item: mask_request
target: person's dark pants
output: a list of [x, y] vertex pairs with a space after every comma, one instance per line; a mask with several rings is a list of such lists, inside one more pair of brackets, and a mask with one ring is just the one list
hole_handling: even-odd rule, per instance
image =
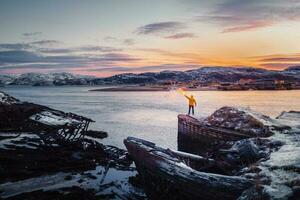
[[190, 111], [192, 110], [192, 114], [194, 115], [194, 106], [190, 105], [189, 104], [189, 108], [188, 115], [190, 115]]

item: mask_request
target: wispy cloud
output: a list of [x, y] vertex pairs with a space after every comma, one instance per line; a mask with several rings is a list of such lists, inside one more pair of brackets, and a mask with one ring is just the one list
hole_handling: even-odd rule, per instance
[[130, 38], [120, 38], [109, 36], [107, 36], [102, 39], [106, 42], [120, 44], [118, 45], [123, 45], [130, 46], [135, 44], [137, 42], [134, 39]]
[[107, 46], [87, 45], [85, 46], [74, 47], [66, 48], [40, 48], [36, 50], [39, 52], [49, 54], [58, 54], [77, 53], [82, 53], [84, 54], [93, 52], [96, 53], [103, 52], [101, 53], [116, 52], [124, 51], [120, 48], [116, 48]]
[[[15, 72], [16, 69], [19, 73], [31, 69], [45, 70], [47, 71], [57, 69], [59, 68], [68, 71], [77, 68], [84, 68], [90, 66], [113, 66], [118, 65], [124, 62], [129, 63], [133, 63], [139, 61], [140, 59], [125, 53], [108, 53], [103, 52], [96, 54], [88, 54], [89, 50], [96, 50], [83, 48], [87, 51], [83, 54], [72, 54], [72, 51], [66, 48], [67, 49], [55, 49], [51, 51], [58, 53], [57, 55], [49, 54], [45, 54], [41, 52], [50, 52], [50, 48], [48, 51], [45, 49], [42, 51], [20, 50], [16, 50], [0, 51], [0, 72]], [[60, 54], [65, 53], [67, 54]]]
[[46, 46], [58, 44], [62, 43], [56, 40], [39, 40], [39, 41], [19, 43], [0, 43], [0, 50], [19, 50], [34, 49], [36, 45], [41, 46]]
[[138, 73], [145, 72], [149, 72], [164, 71], [169, 70], [173, 71], [180, 70], [184, 70], [200, 68], [202, 66], [198, 65], [188, 65], [170, 64], [164, 64], [162, 65], [145, 66], [133, 67], [123, 67], [119, 66], [113, 67], [100, 67], [92, 68], [88, 69], [88, 71], [99, 72], [112, 72], [116, 73], [132, 72], [136, 73], [137, 71]]
[[258, 61], [265, 62], [300, 62], [300, 55], [294, 55], [296, 56], [288, 57], [278, 57], [268, 58], [264, 58]]
[[12, 63], [21, 63], [36, 62], [40, 62], [41, 60], [40, 56], [32, 52], [20, 50], [12, 50], [10, 51], [1, 51], [0, 54], [0, 66], [1, 64]]
[[134, 45], [135, 44], [135, 40], [130, 38], [125, 39], [123, 40], [123, 44], [127, 45], [131, 46], [129, 45]]
[[106, 61], [120, 62], [121, 61], [136, 61], [140, 59], [132, 57], [128, 54], [122, 53], [108, 53], [93, 55], [94, 54], [76, 55], [44, 55], [33, 52], [27, 51], [0, 51], [0, 63], [17, 63], [21, 62], [25, 63], [29, 62], [33, 63], [38, 62], [44, 62], [42, 63], [51, 62], [56, 62], [67, 63], [71, 62], [86, 63]]
[[28, 33], [23, 33], [23, 36], [28, 37], [38, 36], [42, 35], [42, 32], [26, 32]]
[[73, 48], [74, 51], [92, 51], [107, 52], [122, 51], [122, 49], [118, 48], [111, 47], [107, 46], [101, 46], [89, 45], [87, 46], [82, 46], [78, 48]]
[[38, 52], [42, 53], [51, 54], [62, 54], [73, 53], [74, 51], [73, 49], [67, 48], [40, 48], [39, 47]]
[[264, 67], [269, 69], [278, 70], [282, 70], [288, 67], [295, 66], [300, 66], [300, 62], [294, 63], [278, 63], [274, 62], [276, 63], [265, 63], [259, 66]]
[[0, 49], [5, 50], [23, 50], [28, 49], [33, 47], [28, 43], [3, 43], [1, 44], [0, 45]]
[[222, 3], [218, 4], [214, 9], [206, 14], [197, 17], [197, 21], [208, 23], [206, 22], [218, 24], [223, 28], [223, 33], [234, 32], [247, 31], [270, 26], [285, 21], [295, 21], [300, 20], [300, 0], [288, 0], [284, 1], [278, 0], [263, 0], [265, 1], [257, 0], [246, 1], [244, 0], [227, 0]]
[[135, 33], [140, 34], [152, 34], [169, 33], [174, 33], [187, 27], [186, 26], [184, 23], [176, 21], [167, 21], [169, 22], [165, 22], [153, 23], [138, 27], [135, 31]]
[[31, 44], [36, 45], [56, 45], [62, 43], [60, 41], [56, 40], [41, 40], [37, 41], [31, 42]]
[[115, 41], [119, 40], [115, 37], [109, 36], [107, 36], [102, 39], [107, 42]]
[[61, 44], [63, 43], [57, 40], [39, 40], [37, 41], [30, 42], [24, 43], [0, 43], [0, 51], [15, 50], [28, 50], [33, 51], [39, 53], [55, 53], [59, 54], [61, 53], [66, 54], [64, 53], [80, 52], [84, 53], [85, 51], [86, 53], [93, 52], [118, 52], [122, 51], [122, 49], [108, 46], [92, 45], [84, 45], [75, 47], [71, 47], [67, 48], [61, 47], [57, 48], [56, 46]]
[[171, 35], [164, 37], [167, 39], [176, 39], [191, 38], [195, 38], [196, 36], [195, 34], [191, 33], [179, 33]]
[[282, 69], [287, 67], [296, 65], [300, 65], [300, 55], [299, 53], [297, 54], [282, 54], [268, 55], [262, 56], [250, 57], [251, 60], [258, 63], [259, 66], [275, 69]]

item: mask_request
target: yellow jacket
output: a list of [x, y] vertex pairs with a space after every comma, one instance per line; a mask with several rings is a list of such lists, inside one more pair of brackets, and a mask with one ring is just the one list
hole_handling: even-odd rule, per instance
[[194, 97], [188, 97], [186, 94], [185, 96], [189, 101], [189, 106], [194, 106], [195, 105], [196, 107], [197, 103]]

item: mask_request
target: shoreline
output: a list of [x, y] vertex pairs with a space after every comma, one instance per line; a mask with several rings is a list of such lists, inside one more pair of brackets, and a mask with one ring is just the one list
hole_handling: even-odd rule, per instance
[[[113, 87], [108, 87], [96, 89], [87, 90], [91, 92], [159, 92], [163, 91], [166, 92], [171, 91], [175, 91], [180, 88], [179, 87], [177, 88], [161, 87], [157, 86], [158, 87], [142, 86], [117, 86]], [[300, 88], [290, 89], [247, 89], [249, 90], [243, 89], [238, 90], [236, 89], [232, 89], [224, 90], [216, 88], [203, 87], [201, 88], [184, 88], [185, 91], [279, 91], [296, 90], [300, 90]]]
[[88, 90], [88, 91], [95, 92], [127, 92], [148, 92], [165, 91], [169, 91], [171, 90], [167, 87], [142, 87], [130, 86], [127, 86], [123, 87], [118, 87], [104, 88]]
[[[111, 86], [105, 85], [101, 86], [93, 85], [74, 85], [52, 86], [37, 86], [21, 85], [23, 86], [15, 85], [8, 85], [10, 86], [6, 86], [0, 87], [3, 91], [7, 88], [60, 88], [70, 88], [74, 87], [81, 88], [95, 88], [93, 89], [89, 89], [86, 91], [95, 92], [161, 92], [174, 91], [181, 87], [175, 88], [172, 88], [156, 86], [151, 87], [149, 86], [141, 86], [119, 85], [109, 85]], [[286, 89], [228, 89], [224, 90], [222, 89], [205, 87], [197, 88], [188, 88], [182, 87], [186, 91], [289, 91], [287, 90], [295, 91], [300, 90], [300, 88]]]

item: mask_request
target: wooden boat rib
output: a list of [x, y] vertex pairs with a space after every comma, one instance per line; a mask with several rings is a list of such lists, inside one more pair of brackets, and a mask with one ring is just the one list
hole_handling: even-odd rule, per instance
[[203, 153], [203, 149], [205, 152], [209, 146], [224, 143], [224, 141], [237, 141], [242, 139], [251, 138], [252, 136], [232, 130], [227, 129], [218, 127], [210, 126], [204, 123], [197, 119], [187, 115], [180, 114], [178, 117], [178, 150], [195, 154], [199, 154]]
[[218, 140], [229, 141], [236, 141], [242, 139], [250, 138], [251, 136], [236, 131], [218, 127], [209, 126], [202, 123], [197, 119], [190, 116], [181, 114], [182, 115], [178, 115], [178, 132], [182, 134], [188, 135], [201, 136], [201, 138], [205, 138], [204, 137], [213, 139]]
[[123, 141], [129, 153], [136, 165], [138, 171], [142, 178], [148, 196], [152, 199], [208, 199], [212, 200], [223, 199], [235, 199], [239, 197], [242, 192], [253, 185], [252, 181], [241, 177], [233, 176], [228, 176], [219, 174], [209, 173], [202, 171], [197, 171], [181, 161], [190, 158], [190, 162], [199, 162], [203, 165], [213, 162], [212, 160], [208, 161], [203, 157], [161, 148], [150, 142], [136, 138], [129, 137]]

